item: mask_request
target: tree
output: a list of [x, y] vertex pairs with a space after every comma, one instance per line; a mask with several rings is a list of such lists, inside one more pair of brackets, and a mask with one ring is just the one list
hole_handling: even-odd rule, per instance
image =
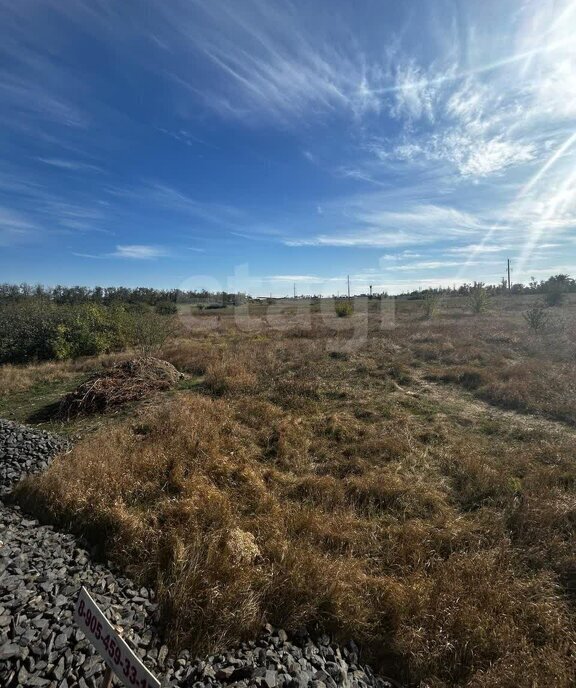
[[485, 312], [488, 309], [489, 297], [484, 283], [479, 283], [474, 283], [474, 286], [470, 290], [468, 300], [471, 309], [473, 313], [478, 314]]
[[177, 333], [180, 325], [176, 317], [160, 315], [151, 311], [150, 313], [133, 314], [132, 318], [131, 337], [135, 346], [142, 356], [151, 356], [158, 352], [169, 338]]
[[551, 307], [560, 306], [563, 302], [565, 293], [570, 289], [571, 285], [574, 281], [567, 275], [563, 274], [558, 274], [558, 275], [551, 277], [544, 283], [545, 299], [547, 305]]

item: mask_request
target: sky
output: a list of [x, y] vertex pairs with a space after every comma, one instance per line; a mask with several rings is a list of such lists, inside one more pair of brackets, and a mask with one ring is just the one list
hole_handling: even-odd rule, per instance
[[264, 294], [344, 293], [348, 274], [353, 292], [394, 292], [475, 281], [499, 283], [511, 258], [513, 282], [541, 279], [560, 272], [576, 275], [576, 1], [529, 0], [164, 0], [0, 0], [0, 282], [200, 288]]

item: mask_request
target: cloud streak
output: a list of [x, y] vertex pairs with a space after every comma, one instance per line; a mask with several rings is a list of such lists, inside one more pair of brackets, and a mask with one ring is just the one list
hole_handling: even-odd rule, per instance
[[131, 244], [133, 245], [117, 245], [116, 250], [109, 255], [116, 258], [123, 258], [137, 260], [149, 260], [168, 256], [169, 254], [165, 248], [157, 246]]
[[139, 261], [148, 261], [171, 256], [170, 253], [165, 247], [154, 245], [133, 244], [129, 245], [117, 245], [114, 251], [110, 252], [97, 254], [78, 252], [72, 252], [72, 254], [78, 257], [93, 259], [105, 259], [109, 258], [116, 259], [125, 259]]
[[30, 238], [37, 233], [38, 229], [37, 225], [21, 213], [17, 212], [10, 208], [0, 206], [0, 246], [9, 246]]
[[284, 238], [284, 242], [290, 246], [319, 246], [373, 248], [396, 248], [405, 246], [430, 244], [449, 239], [477, 236], [488, 227], [485, 221], [471, 214], [452, 207], [428, 204], [390, 209], [390, 194], [373, 194], [346, 199], [345, 201], [326, 205], [324, 210], [323, 219], [326, 223], [348, 226], [346, 229], [297, 238], [293, 237]]
[[92, 164], [86, 163], [80, 161], [57, 158], [46, 158], [38, 157], [37, 160], [47, 165], [61, 170], [73, 172], [83, 171], [102, 172], [102, 168]]

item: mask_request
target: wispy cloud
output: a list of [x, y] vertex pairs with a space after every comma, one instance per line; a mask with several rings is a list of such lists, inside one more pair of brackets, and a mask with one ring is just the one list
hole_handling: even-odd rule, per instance
[[319, 283], [324, 282], [326, 278], [321, 277], [313, 275], [271, 275], [264, 278], [275, 282], [296, 283]]
[[212, 84], [200, 84], [175, 64], [168, 73], [174, 82], [203, 100], [205, 104], [225, 117], [239, 118], [246, 122], [261, 121], [264, 116], [285, 124], [313, 113], [320, 114], [344, 110], [356, 118], [368, 113], [377, 113], [381, 107], [381, 98], [376, 91], [382, 80], [382, 66], [368, 61], [361, 51], [350, 47], [346, 29], [337, 22], [323, 20], [317, 13], [287, 4], [265, 3], [253, 0], [240, 4], [226, 0], [216, 0], [212, 3], [178, 2], [163, 5], [160, 22], [155, 26], [154, 35], [181, 53], [194, 54], [207, 62], [207, 69], [216, 76]]
[[[84, 129], [89, 125], [90, 117], [77, 102], [79, 93], [85, 93], [85, 84], [74, 75], [73, 71], [52, 56], [49, 52], [32, 48], [30, 40], [31, 24], [34, 24], [34, 13], [21, 12], [12, 7], [1, 8], [4, 29], [0, 54], [4, 57], [0, 71], [0, 98], [2, 102], [1, 118], [5, 125], [22, 130], [29, 125], [34, 126], [39, 120], [45, 125], [59, 125], [67, 128]], [[42, 27], [38, 26], [36, 31], [42, 31]]]
[[140, 261], [147, 261], [170, 256], [170, 252], [166, 247], [155, 245], [134, 244], [132, 245], [117, 245], [114, 251], [101, 253], [93, 253], [74, 251], [71, 254], [78, 257], [101, 260], [102, 259], [124, 259]]
[[168, 136], [190, 147], [197, 145], [205, 146], [217, 150], [221, 150], [220, 148], [212, 143], [205, 140], [194, 135], [189, 131], [185, 129], [179, 129], [175, 131], [168, 130], [163, 127], [159, 127], [159, 131]]
[[154, 181], [131, 186], [106, 186], [106, 193], [115, 198], [133, 203], [137, 203], [142, 207], [150, 208], [175, 213], [231, 229], [238, 226], [239, 221], [245, 217], [244, 212], [233, 206], [222, 203], [217, 203], [199, 200], [176, 188], [166, 183]]
[[422, 270], [434, 270], [457, 266], [459, 263], [452, 261], [423, 261], [410, 264], [399, 265], [389, 268], [392, 270], [416, 272]]
[[470, 244], [462, 246], [458, 246], [445, 249], [447, 253], [454, 254], [476, 254], [480, 253], [487, 254], [499, 253], [507, 250], [511, 250], [511, 247], [506, 245], [482, 244]]
[[427, 79], [423, 71], [412, 60], [406, 63], [401, 63], [397, 66], [393, 95], [394, 99], [390, 114], [398, 119], [411, 121], [423, 119], [434, 121], [435, 114], [433, 102], [436, 94], [436, 87], [433, 79]]
[[92, 186], [87, 189], [79, 190], [71, 189], [69, 184], [48, 184], [45, 178], [37, 173], [12, 164], [0, 170], [0, 199], [4, 198], [17, 212], [25, 213], [36, 225], [41, 226], [46, 234], [52, 234], [56, 232], [110, 232], [106, 207], [101, 204]]
[[116, 250], [109, 255], [113, 257], [140, 260], [149, 260], [167, 256], [169, 253], [165, 248], [158, 246], [132, 244], [134, 245], [117, 245]]
[[102, 168], [96, 165], [91, 164], [79, 161], [57, 158], [48, 158], [38, 157], [37, 160], [45, 164], [59, 169], [73, 172], [82, 171], [87, 171], [102, 172]]
[[[417, 273], [423, 270], [446, 270], [446, 268], [450, 268], [461, 267], [461, 262], [453, 260], [433, 260], [431, 261], [421, 261], [393, 266], [389, 268], [390, 270], [405, 271], [409, 271]], [[485, 266], [490, 265], [501, 264], [493, 261], [473, 261], [468, 263], [468, 266], [475, 265], [480, 265]]]
[[[449, 163], [462, 177], [482, 178], [505, 171], [509, 167], [525, 164], [535, 159], [539, 143], [531, 138], [527, 131], [521, 132], [513, 130], [518, 121], [526, 115], [526, 107], [512, 98], [505, 101], [498, 88], [491, 88], [469, 79], [451, 81], [449, 88], [445, 85], [422, 101], [417, 88], [407, 92], [402, 89], [397, 96], [404, 105], [392, 113], [402, 115], [404, 121], [411, 125], [404, 130], [399, 140], [374, 141], [367, 146], [381, 162], [399, 161], [410, 164], [425, 162]], [[434, 122], [434, 128], [430, 128], [430, 122]], [[414, 120], [420, 120], [416, 125]]]
[[329, 223], [348, 226], [340, 231], [325, 232], [305, 237], [290, 237], [283, 240], [289, 246], [323, 246], [371, 248], [369, 247], [389, 248], [432, 243], [452, 238], [471, 236], [476, 236], [488, 227], [485, 221], [468, 213], [452, 207], [428, 204], [390, 209], [390, 199], [388, 194], [373, 194], [350, 198], [337, 203], [328, 204], [325, 209], [325, 221]]
[[47, 87], [41, 85], [41, 80], [23, 78], [19, 79], [0, 74], [0, 93], [4, 106], [4, 112], [9, 109], [11, 113], [10, 117], [3, 116], [4, 123], [11, 126], [22, 127], [22, 117], [34, 120], [40, 118], [60, 125], [85, 128], [89, 122], [87, 116], [74, 105], [68, 102]]
[[10, 208], [0, 206], [0, 245], [7, 246], [19, 242], [37, 232], [38, 228], [36, 224], [24, 215]]

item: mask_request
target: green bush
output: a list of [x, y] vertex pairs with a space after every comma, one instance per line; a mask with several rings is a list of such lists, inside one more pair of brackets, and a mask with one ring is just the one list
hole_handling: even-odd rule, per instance
[[137, 302], [129, 302], [125, 303], [122, 303], [121, 306], [124, 310], [131, 314], [143, 314], [147, 313], [152, 312], [152, 308], [149, 304], [145, 303]]
[[524, 313], [524, 317], [530, 329], [535, 333], [543, 332], [549, 327], [550, 321], [548, 314], [545, 309], [544, 304], [538, 302]]
[[177, 318], [173, 316], [166, 316], [155, 313], [150, 313], [132, 317], [130, 328], [130, 336], [131, 344], [135, 346], [141, 355], [146, 356], [150, 356], [156, 354], [169, 337], [173, 336], [178, 330], [179, 323]]
[[155, 308], [155, 312], [160, 315], [175, 315], [178, 311], [177, 305], [173, 302], [167, 301], [163, 301], [165, 302], [160, 302], [156, 304]]
[[34, 302], [23, 302], [19, 303], [10, 303], [0, 307], [0, 363], [23, 363], [37, 359], [48, 359], [53, 357], [51, 341], [58, 324], [55, 312], [57, 308], [48, 303]]
[[441, 296], [438, 292], [429, 291], [425, 293], [424, 300], [424, 314], [426, 319], [433, 319], [438, 312]]
[[106, 307], [94, 304], [68, 305], [59, 305], [46, 301], [29, 302], [13, 303], [0, 307], [0, 363], [24, 363], [37, 360], [63, 360], [100, 354], [122, 349], [131, 342], [130, 331], [130, 316], [121, 306]]
[[552, 284], [548, 289], [545, 294], [545, 300], [546, 304], [550, 307], [556, 307], [561, 305], [564, 299], [564, 291], [560, 285]]
[[337, 317], [348, 317], [352, 315], [353, 311], [352, 304], [348, 301], [340, 301], [336, 303], [335, 310]]
[[477, 314], [484, 313], [488, 308], [489, 300], [489, 296], [487, 291], [483, 284], [480, 283], [475, 285], [470, 291], [468, 299], [470, 307], [473, 313]]
[[64, 321], [58, 324], [52, 342], [53, 357], [61, 360], [86, 356], [93, 356], [124, 348], [129, 342], [129, 320], [125, 311], [121, 308], [108, 308], [92, 304], [87, 304], [65, 309]]

